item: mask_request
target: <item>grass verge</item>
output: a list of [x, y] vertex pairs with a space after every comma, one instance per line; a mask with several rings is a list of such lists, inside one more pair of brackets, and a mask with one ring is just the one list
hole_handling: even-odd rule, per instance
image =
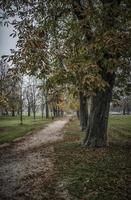
[[24, 117], [23, 120], [23, 125], [20, 125], [20, 122], [18, 117], [1, 117], [0, 120], [0, 144], [2, 144], [6, 142], [10, 142], [17, 138], [21, 137], [27, 134], [28, 133], [38, 129], [41, 128], [45, 127], [48, 123], [52, 121], [51, 119], [42, 118], [40, 117], [36, 117], [35, 121], [32, 117]]
[[61, 142], [55, 144], [55, 179], [54, 186], [55, 194], [59, 193], [58, 198], [56, 195], [56, 199], [79, 200], [126, 200], [130, 199], [131, 195], [130, 184], [130, 169], [131, 157], [130, 153], [131, 135], [131, 116], [111, 116], [109, 122], [109, 129], [108, 127], [110, 146], [107, 148], [91, 149], [81, 148], [80, 143], [84, 135], [79, 128], [79, 121], [75, 120], [66, 126], [64, 130], [64, 140]]

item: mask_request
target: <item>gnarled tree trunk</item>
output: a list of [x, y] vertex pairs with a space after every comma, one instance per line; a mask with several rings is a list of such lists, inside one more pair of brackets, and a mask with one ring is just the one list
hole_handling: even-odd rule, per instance
[[106, 81], [108, 82], [109, 86], [105, 88], [104, 92], [103, 90], [97, 91], [95, 96], [92, 97], [91, 111], [90, 112], [89, 124], [87, 128], [86, 139], [85, 137], [84, 144], [85, 146], [96, 147], [101, 147], [106, 146], [108, 145], [107, 136], [107, 128], [109, 112], [110, 104], [112, 96], [112, 91], [115, 79], [115, 73], [111, 74], [112, 73], [106, 73]]
[[[100, 66], [101, 72], [100, 71], [102, 78], [110, 85], [103, 90], [98, 90], [96, 91], [96, 95], [92, 97], [92, 102], [89, 120], [89, 122], [87, 126], [87, 134], [84, 143], [87, 146], [95, 147], [99, 147], [106, 146], [107, 144], [107, 128], [109, 112], [110, 103], [112, 95], [112, 91], [114, 83], [115, 77], [115, 73], [112, 73], [108, 72], [108, 67], [102, 66], [103, 60], [103, 59], [107, 61], [112, 57], [111, 52], [105, 51], [107, 52], [103, 52], [103, 57], [98, 59], [99, 58], [95, 58], [97, 63], [99, 59], [99, 61], [98, 65]], [[111, 30], [114, 26], [116, 21], [117, 15], [117, 8], [122, 0], [100, 0], [103, 5], [103, 18], [102, 20], [103, 28], [102, 32], [106, 32]], [[83, 32], [87, 41], [87, 42], [91, 42], [93, 39], [93, 35], [91, 27], [89, 22], [87, 16], [86, 17], [87, 12], [83, 6], [84, 2], [80, 0], [73, 0], [73, 5], [74, 13], [77, 17], [79, 22], [84, 25], [83, 28]]]
[[80, 100], [80, 123], [81, 129], [82, 131], [86, 130], [88, 118], [88, 108], [87, 101], [87, 97], [85, 96], [84, 95], [81, 91], [79, 94]]

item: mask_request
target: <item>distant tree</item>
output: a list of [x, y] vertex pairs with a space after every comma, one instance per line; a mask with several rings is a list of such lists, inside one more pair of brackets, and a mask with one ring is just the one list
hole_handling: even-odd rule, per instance
[[19, 108], [19, 84], [20, 78], [18, 74], [16, 73], [16, 69], [15, 67], [11, 68], [4, 60], [1, 60], [0, 63], [0, 94], [1, 108], [1, 112], [4, 114], [8, 115], [9, 112], [11, 112], [13, 117], [14, 115], [15, 117], [15, 112], [17, 112]]

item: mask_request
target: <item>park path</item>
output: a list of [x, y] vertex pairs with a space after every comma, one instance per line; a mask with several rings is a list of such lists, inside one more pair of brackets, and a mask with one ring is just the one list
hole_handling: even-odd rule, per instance
[[[54, 151], [53, 142], [60, 140], [63, 138], [62, 130], [64, 126], [69, 122], [69, 118], [65, 118], [54, 122], [50, 124], [45, 128], [31, 135], [26, 136], [23, 140], [18, 141], [9, 146], [0, 148], [0, 200], [16, 200], [35, 199], [35, 195], [41, 195], [41, 187], [50, 180], [53, 173], [53, 163], [51, 157]], [[41, 199], [41, 196], [38, 198]]]

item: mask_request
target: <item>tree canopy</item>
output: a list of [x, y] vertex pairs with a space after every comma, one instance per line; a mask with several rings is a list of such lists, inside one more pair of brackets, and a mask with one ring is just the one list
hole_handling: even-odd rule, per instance
[[[5, 24], [12, 23], [14, 27], [13, 38], [18, 34], [17, 50], [12, 50], [12, 54], [9, 59], [19, 68], [21, 72], [38, 76], [36, 77], [48, 79], [48, 82], [53, 89], [55, 85], [67, 88], [74, 94], [77, 96], [81, 93], [86, 98], [93, 97], [92, 102], [91, 113], [93, 113], [87, 123], [88, 140], [89, 141], [89, 135], [94, 134], [92, 141], [86, 142], [86, 145], [102, 146], [107, 144], [101, 140], [107, 141], [106, 135], [110, 101], [112, 97], [112, 90], [115, 84], [115, 79], [120, 83], [129, 77], [131, 64], [131, 36], [130, 32], [131, 24], [131, 4], [129, 0], [83, 0], [85, 1], [77, 0], [44, 0], [35, 1], [3, 1], [1, 5], [3, 12], [3, 19]], [[7, 18], [17, 16], [17, 17], [10, 22], [6, 21]], [[99, 128], [93, 129], [96, 120], [98, 123]], [[124, 75], [125, 78], [122, 79], [120, 74]], [[98, 120], [99, 116], [102, 116], [100, 121]], [[103, 136], [100, 135], [103, 128]], [[99, 141], [95, 142], [98, 140], [97, 136], [99, 136]], [[101, 101], [100, 105], [96, 104]], [[85, 109], [81, 112], [83, 113]], [[93, 124], [91, 125], [91, 120]]]

